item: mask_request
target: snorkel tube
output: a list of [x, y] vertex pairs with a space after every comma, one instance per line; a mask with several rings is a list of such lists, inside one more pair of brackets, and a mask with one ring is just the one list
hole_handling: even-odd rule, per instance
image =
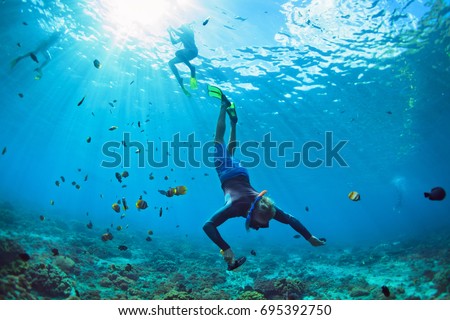
[[245, 227], [248, 232], [250, 229], [250, 225], [253, 211], [254, 211], [256, 205], [262, 198], [267, 192], [267, 190], [264, 190], [260, 192], [253, 202], [249, 210], [248, 210], [246, 219], [245, 223]]

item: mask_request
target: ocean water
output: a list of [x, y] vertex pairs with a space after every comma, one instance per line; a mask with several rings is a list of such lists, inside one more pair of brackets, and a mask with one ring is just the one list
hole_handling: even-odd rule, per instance
[[[450, 191], [450, 126], [450, 5], [448, 1], [357, 1], [251, 1], [185, 0], [163, 1], [87, 1], [1, 1], [0, 6], [0, 84], [0, 176], [0, 271], [2, 278], [0, 297], [6, 299], [258, 299], [449, 299], [450, 285], [450, 207], [448, 199], [430, 202], [423, 194], [438, 186]], [[206, 236], [201, 227], [224, 202], [219, 180], [207, 157], [221, 103], [208, 95], [207, 84], [218, 85], [237, 107], [237, 135], [242, 148], [235, 154], [247, 165], [255, 190], [266, 189], [278, 206], [301, 221], [313, 235], [328, 239], [324, 247], [313, 247], [288, 226], [272, 221], [269, 229], [245, 232], [244, 219], [231, 219], [218, 228], [237, 256], [247, 256], [246, 264], [229, 273], [217, 247]], [[192, 62], [196, 69], [198, 90], [190, 89], [188, 67], [177, 65], [190, 96], [185, 96], [167, 64], [181, 45], [171, 45], [166, 28], [189, 23], [193, 29], [200, 54]], [[187, 195], [168, 198], [157, 191], [181, 185], [188, 187]], [[110, 206], [125, 197], [130, 209], [116, 213]], [[142, 196], [149, 207], [138, 211], [135, 203]], [[352, 202], [346, 195], [357, 190], [362, 200]], [[35, 51], [37, 63], [29, 55], [11, 65], [12, 60]], [[102, 242], [101, 236], [109, 231], [114, 239]], [[387, 298], [380, 289], [385, 284], [392, 294]], [[48, 53], [52, 59], [38, 73]], [[130, 173], [120, 183], [115, 174]], [[102, 68], [93, 66], [97, 58]]]

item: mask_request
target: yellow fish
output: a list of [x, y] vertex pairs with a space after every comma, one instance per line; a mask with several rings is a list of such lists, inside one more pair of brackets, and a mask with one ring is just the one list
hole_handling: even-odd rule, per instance
[[351, 191], [348, 195], [348, 198], [353, 201], [359, 201], [360, 199], [360, 195], [359, 193], [355, 191]]

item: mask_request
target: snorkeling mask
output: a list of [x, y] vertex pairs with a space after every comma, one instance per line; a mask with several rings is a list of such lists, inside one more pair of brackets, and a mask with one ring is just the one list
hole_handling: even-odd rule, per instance
[[249, 231], [252, 217], [252, 214], [254, 210], [256, 205], [262, 198], [267, 192], [267, 190], [262, 190], [264, 191], [260, 192], [253, 202], [249, 210], [248, 209], [245, 225], [246, 230]]

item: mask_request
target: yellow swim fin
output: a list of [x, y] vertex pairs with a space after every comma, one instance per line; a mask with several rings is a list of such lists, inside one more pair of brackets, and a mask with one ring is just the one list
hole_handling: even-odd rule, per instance
[[190, 80], [190, 88], [193, 90], [197, 90], [198, 88], [198, 86], [197, 81], [195, 77], [191, 77]]

